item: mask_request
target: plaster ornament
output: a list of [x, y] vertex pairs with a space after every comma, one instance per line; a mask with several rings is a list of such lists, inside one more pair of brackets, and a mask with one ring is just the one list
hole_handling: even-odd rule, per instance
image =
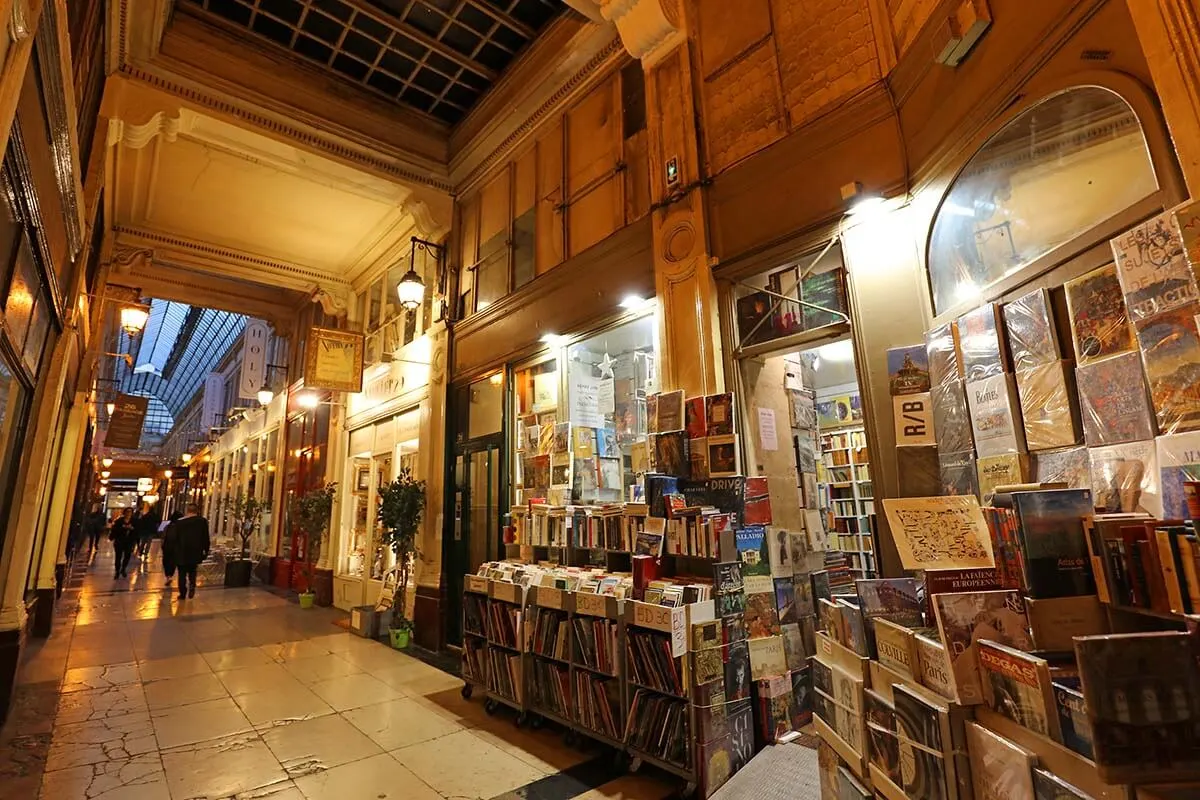
[[315, 290], [312, 295], [312, 301], [320, 304], [324, 313], [328, 315], [341, 318], [347, 316], [352, 304], [352, 300], [349, 291], [332, 289], [322, 287]]

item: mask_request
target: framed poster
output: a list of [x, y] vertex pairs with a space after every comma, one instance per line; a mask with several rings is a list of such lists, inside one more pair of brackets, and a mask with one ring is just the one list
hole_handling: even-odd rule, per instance
[[309, 330], [305, 363], [305, 386], [309, 388], [319, 388], [356, 393], [361, 392], [363, 385], [364, 351], [364, 335], [353, 332], [314, 327]]

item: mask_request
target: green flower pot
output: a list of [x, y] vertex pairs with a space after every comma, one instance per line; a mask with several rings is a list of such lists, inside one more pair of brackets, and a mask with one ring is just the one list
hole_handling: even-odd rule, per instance
[[315, 601], [315, 594], [310, 592], [299, 593], [299, 604], [302, 609], [310, 609], [314, 607]]
[[393, 629], [389, 629], [389, 633], [391, 646], [395, 649], [401, 650], [407, 648], [410, 638], [410, 631], [406, 629], [401, 630]]

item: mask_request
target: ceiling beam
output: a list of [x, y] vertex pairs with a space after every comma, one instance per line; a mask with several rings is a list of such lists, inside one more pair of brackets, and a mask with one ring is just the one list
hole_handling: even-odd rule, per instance
[[386, 26], [396, 29], [398, 34], [409, 38], [468, 70], [487, 79], [489, 83], [493, 83], [500, 77], [497, 72], [473, 61], [445, 44], [401, 21], [393, 15], [382, 12], [363, 0], [347, 0], [347, 4], [358, 12]]
[[517, 20], [510, 15], [495, 8], [489, 4], [480, 0], [468, 0], [469, 4], [494, 20], [511, 28], [528, 40], [534, 39], [537, 33], [533, 28]]

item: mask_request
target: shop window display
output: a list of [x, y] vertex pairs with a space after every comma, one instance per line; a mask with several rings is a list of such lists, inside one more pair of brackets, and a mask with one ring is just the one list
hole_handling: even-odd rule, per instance
[[792, 263], [748, 279], [737, 287], [736, 303], [739, 340], [742, 346], [758, 344], [848, 321], [847, 296], [845, 288], [845, 272], [840, 245], [834, 244], [818, 253], [803, 257]]
[[983, 290], [1094, 226], [1154, 193], [1158, 186], [1146, 141], [1134, 110], [1116, 94], [1098, 87], [1080, 87], [1051, 96], [1016, 118], [988, 141], [965, 166], [938, 209], [929, 245], [929, 270], [936, 315], [980, 300]]

